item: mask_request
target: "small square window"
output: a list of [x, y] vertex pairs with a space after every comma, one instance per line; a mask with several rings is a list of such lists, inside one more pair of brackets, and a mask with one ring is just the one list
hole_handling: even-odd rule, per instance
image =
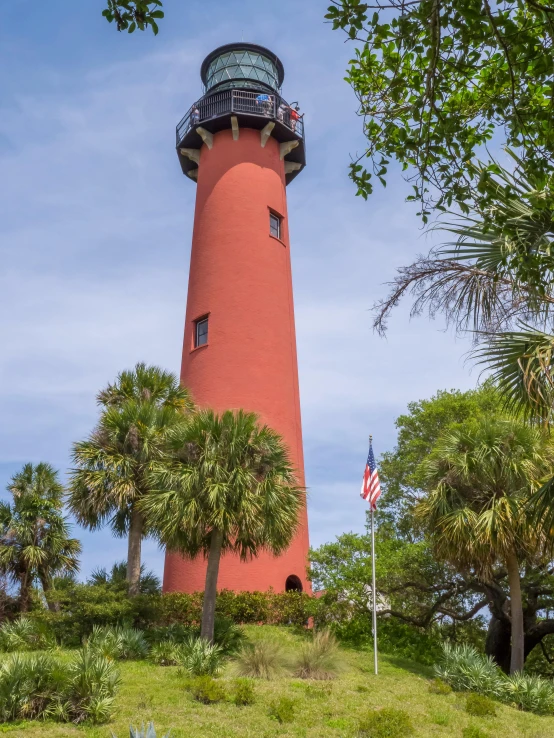
[[281, 239], [281, 218], [277, 215], [271, 212], [270, 213], [269, 217], [270, 219], [270, 234], [276, 238]]
[[208, 317], [196, 321], [195, 323], [194, 348], [207, 344], [208, 338]]

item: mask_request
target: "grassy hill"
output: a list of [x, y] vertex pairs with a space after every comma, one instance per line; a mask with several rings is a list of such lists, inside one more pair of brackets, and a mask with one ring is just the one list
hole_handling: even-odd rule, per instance
[[[145, 662], [121, 662], [122, 686], [117, 699], [118, 710], [115, 720], [108, 725], [89, 727], [46, 722], [34, 722], [0, 725], [0, 732], [11, 733], [18, 738], [110, 738], [111, 731], [119, 738], [128, 738], [128, 725], [154, 720], [160, 738], [170, 727], [174, 738], [355, 738], [359, 719], [370, 709], [388, 707], [404, 709], [411, 714], [417, 738], [462, 738], [464, 727], [475, 726], [490, 738], [554, 738], [554, 717], [539, 717], [499, 704], [496, 717], [476, 718], [465, 713], [465, 696], [457, 694], [438, 695], [428, 692], [432, 672], [416, 664], [382, 656], [380, 661], [381, 673], [377, 678], [372, 673], [372, 653], [342, 649], [342, 671], [336, 680], [325, 682], [305, 681], [285, 675], [272, 681], [256, 681], [256, 702], [252, 706], [238, 707], [228, 702], [212, 705], [204, 705], [193, 700], [176, 668], [155, 666]], [[262, 632], [281, 641], [285, 650], [291, 655], [302, 640], [288, 630], [264, 626], [260, 628], [249, 626], [246, 631], [257, 636]], [[294, 720], [282, 725], [268, 715], [270, 703], [283, 695], [294, 700]], [[234, 675], [231, 661], [220, 679], [223, 684], [232, 686]]]

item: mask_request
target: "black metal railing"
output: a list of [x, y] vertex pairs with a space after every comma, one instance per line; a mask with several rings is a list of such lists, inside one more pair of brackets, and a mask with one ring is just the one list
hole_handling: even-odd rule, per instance
[[286, 126], [297, 136], [303, 138], [304, 134], [303, 121], [288, 104], [283, 98], [276, 94], [269, 94], [236, 89], [213, 93], [202, 98], [192, 106], [177, 126], [176, 133], [177, 145], [179, 145], [191, 128], [202, 123], [214, 118], [233, 113], [252, 115], [270, 119], [278, 120]]

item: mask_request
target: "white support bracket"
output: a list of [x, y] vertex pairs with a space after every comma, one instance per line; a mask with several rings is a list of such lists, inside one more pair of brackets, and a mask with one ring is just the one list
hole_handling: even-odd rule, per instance
[[300, 170], [302, 165], [300, 163], [296, 162], [285, 161], [284, 164], [285, 170], [285, 174], [288, 174], [295, 171]]
[[272, 130], [275, 126], [275, 121], [269, 121], [264, 127], [261, 131], [261, 147], [265, 147], [266, 144], [271, 135]]
[[187, 172], [187, 176], [195, 181], [197, 181], [198, 175], [198, 168], [194, 168], [196, 169], [192, 169]]
[[180, 153], [184, 156], [188, 158], [195, 163], [199, 164], [200, 158], [200, 149], [186, 148], [180, 148]]
[[196, 132], [200, 135], [203, 141], [210, 150], [213, 146], [213, 135], [208, 131], [202, 127], [196, 127]]
[[299, 145], [299, 141], [297, 140], [290, 141], [284, 142], [280, 144], [280, 159], [283, 160], [286, 155], [287, 155], [295, 148]]
[[238, 120], [236, 116], [231, 116], [232, 136], [235, 141], [239, 139], [239, 125]]

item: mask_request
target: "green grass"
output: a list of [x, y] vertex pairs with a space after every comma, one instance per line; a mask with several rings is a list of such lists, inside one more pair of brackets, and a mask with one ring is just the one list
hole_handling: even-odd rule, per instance
[[[122, 676], [122, 687], [117, 698], [116, 719], [108, 725], [91, 727], [45, 722], [34, 722], [0, 725], [0, 733], [20, 738], [110, 738], [110, 730], [119, 738], [127, 738], [129, 725], [153, 720], [160, 736], [172, 727], [171, 738], [357, 738], [357, 722], [372, 709], [389, 708], [407, 710], [415, 728], [414, 738], [461, 738], [465, 728], [475, 727], [491, 738], [554, 738], [554, 717], [540, 717], [497, 703], [496, 717], [478, 718], [465, 712], [466, 696], [454, 693], [443, 695], [428, 692], [432, 674], [424, 666], [383, 656], [380, 660], [380, 674], [376, 678], [372, 673], [372, 653], [342, 649], [344, 667], [337, 679], [324, 683], [284, 676], [271, 681], [256, 680], [254, 685], [256, 698], [253, 705], [238, 707], [230, 701], [212, 705], [198, 703], [186, 688], [186, 677], [178, 674], [178, 667], [160, 667], [145, 661], [119, 663]], [[291, 660], [301, 644], [301, 637], [283, 629], [246, 627], [247, 634], [268, 632], [283, 643]], [[292, 723], [280, 723], [270, 717], [270, 705], [282, 697], [290, 698], [294, 703], [294, 719]], [[230, 661], [219, 680], [231, 696], [236, 676]]]

